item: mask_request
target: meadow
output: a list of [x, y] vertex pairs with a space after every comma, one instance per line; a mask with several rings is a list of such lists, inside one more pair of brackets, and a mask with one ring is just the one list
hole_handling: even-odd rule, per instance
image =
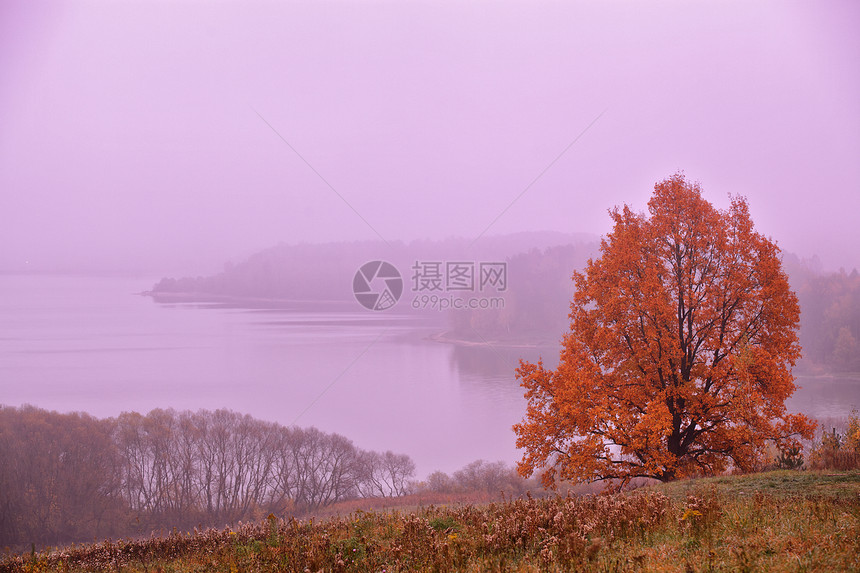
[[670, 482], [619, 494], [511, 499], [503, 502], [420, 507], [406, 510], [357, 510], [347, 515], [314, 520], [281, 519], [272, 515], [258, 523], [132, 540], [121, 540], [8, 556], [0, 562], [0, 572], [142, 572], [149, 573], [323, 571], [391, 572], [400, 571], [510, 571], [515, 572], [606, 571], [860, 571], [860, 471], [781, 471]]

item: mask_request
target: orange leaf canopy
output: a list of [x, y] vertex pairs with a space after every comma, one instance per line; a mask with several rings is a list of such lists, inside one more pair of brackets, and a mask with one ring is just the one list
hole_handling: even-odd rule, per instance
[[529, 404], [524, 422], [514, 426], [518, 446], [526, 451], [518, 469], [524, 476], [545, 467], [544, 482], [550, 486], [559, 478], [578, 482], [620, 478], [622, 484], [637, 476], [667, 480], [686, 475], [716, 473], [731, 467], [749, 470], [758, 462], [767, 439], [784, 448], [795, 444], [797, 435], [810, 437], [814, 426], [804, 415], [787, 415], [784, 402], [795, 390], [791, 369], [801, 353], [798, 341], [799, 303], [789, 286], [775, 243], [754, 230], [746, 200], [734, 197], [728, 210], [718, 210], [702, 197], [701, 188], [678, 174], [657, 184], [645, 215], [626, 208], [611, 211], [615, 228], [602, 242], [600, 258], [589, 261], [584, 273], [574, 272], [576, 293], [570, 309], [571, 329], [564, 339], [558, 368], [551, 372], [541, 364], [522, 362], [517, 372]]

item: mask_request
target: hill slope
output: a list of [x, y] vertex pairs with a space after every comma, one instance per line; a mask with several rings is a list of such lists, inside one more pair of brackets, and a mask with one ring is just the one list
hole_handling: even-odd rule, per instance
[[779, 472], [675, 482], [617, 495], [543, 499], [522, 499], [496, 504], [425, 508], [411, 513], [356, 512], [350, 516], [318, 522], [283, 521], [271, 516], [261, 524], [132, 542], [108, 542], [85, 547], [8, 558], [0, 564], [0, 571], [176, 571], [561, 571], [636, 571], [860, 571], [860, 473]]

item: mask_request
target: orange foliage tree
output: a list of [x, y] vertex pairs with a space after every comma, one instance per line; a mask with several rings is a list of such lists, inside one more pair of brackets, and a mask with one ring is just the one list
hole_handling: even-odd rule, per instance
[[791, 370], [801, 353], [796, 332], [800, 313], [797, 297], [790, 289], [776, 244], [754, 230], [746, 200], [734, 197], [728, 210], [718, 210], [702, 197], [701, 188], [677, 174], [657, 184], [646, 215], [627, 208], [611, 210], [614, 230], [602, 240], [599, 259], [589, 261], [584, 273], [574, 272], [576, 291], [571, 307], [571, 330], [565, 335], [557, 370], [522, 361], [517, 373], [529, 402], [525, 419], [514, 427], [518, 447], [526, 450], [517, 470], [525, 477], [544, 467], [543, 483], [551, 487], [558, 479], [579, 482], [619, 479], [622, 486], [637, 476], [665, 481], [684, 476], [716, 473], [732, 467], [750, 471], [761, 459], [768, 439], [783, 448], [797, 445], [797, 437], [811, 438], [815, 426], [806, 416], [787, 414], [784, 402], [796, 390]]

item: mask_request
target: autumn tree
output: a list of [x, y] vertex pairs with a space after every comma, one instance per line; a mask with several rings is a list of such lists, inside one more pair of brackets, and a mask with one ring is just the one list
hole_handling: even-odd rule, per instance
[[122, 506], [119, 497], [119, 481], [116, 475], [118, 460], [110, 438], [110, 423], [81, 413], [61, 414], [37, 409], [31, 406], [16, 408], [0, 406], [0, 548], [34, 542], [58, 543], [110, 534], [111, 521], [121, 512]]
[[784, 448], [795, 445], [798, 437], [811, 438], [814, 425], [805, 416], [787, 414], [784, 402], [796, 390], [791, 370], [801, 353], [798, 342], [799, 304], [781, 267], [780, 252], [775, 243], [754, 230], [746, 200], [735, 196], [727, 210], [718, 210], [702, 197], [701, 188], [677, 174], [657, 184], [646, 213], [635, 213], [628, 207], [612, 209], [613, 231], [601, 241], [600, 256], [573, 276], [576, 289], [570, 312], [571, 326], [563, 341], [558, 368], [550, 371], [539, 363], [522, 362], [516, 373], [526, 391], [528, 406], [525, 420], [514, 426], [518, 446], [526, 451], [517, 468], [525, 477], [544, 467], [543, 482], [550, 487], [559, 479], [580, 482], [618, 479], [621, 486], [636, 476], [666, 481], [678, 477], [719, 472], [732, 467], [748, 471], [756, 466], [769, 439]]

